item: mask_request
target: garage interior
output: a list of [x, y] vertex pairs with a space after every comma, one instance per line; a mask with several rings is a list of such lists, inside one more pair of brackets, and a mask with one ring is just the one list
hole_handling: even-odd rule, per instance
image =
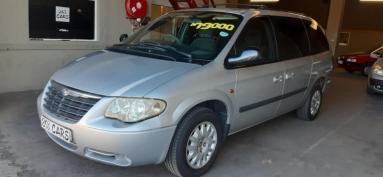
[[[131, 35], [133, 31], [131, 22], [125, 17], [125, 0], [115, 0], [111, 1], [95, 0], [95, 34], [93, 40], [37, 40], [30, 37], [29, 14], [30, 0], [1, 0], [0, 5], [0, 177], [57, 177], [80, 176], [85, 177], [108, 176], [167, 176], [171, 175], [160, 165], [128, 168], [115, 167], [101, 164], [82, 158], [68, 152], [51, 141], [41, 127], [36, 108], [36, 100], [51, 75], [58, 69], [73, 59], [118, 43], [121, 33]], [[329, 86], [318, 119], [312, 122], [297, 120], [294, 113], [288, 114], [228, 137], [214, 166], [205, 176], [236, 177], [252, 176], [257, 177], [297, 177], [301, 176], [320, 177], [381, 177], [383, 173], [383, 121], [383, 95], [367, 95], [366, 88], [368, 78], [357, 72], [349, 73], [343, 69], [335, 67], [332, 76], [332, 82]], [[374, 49], [383, 45], [383, 1], [345, 0], [281, 0], [270, 2], [261, 2], [271, 9], [278, 9], [303, 13], [316, 19], [324, 28], [334, 55], [334, 67], [337, 56], [354, 53], [369, 53]], [[172, 10], [168, 0], [148, 0], [148, 16], [152, 20]], [[256, 3], [255, 0], [219, 0], [214, 3]]]

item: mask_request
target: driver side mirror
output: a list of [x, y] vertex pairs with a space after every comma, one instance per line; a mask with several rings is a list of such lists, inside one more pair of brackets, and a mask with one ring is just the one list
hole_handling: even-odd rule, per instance
[[228, 59], [228, 63], [232, 65], [237, 65], [246, 64], [255, 61], [259, 58], [259, 54], [258, 50], [250, 49], [252, 50], [244, 50], [240, 56], [238, 57], [230, 58]]
[[128, 34], [121, 34], [119, 40], [121, 43], [126, 41], [128, 38]]

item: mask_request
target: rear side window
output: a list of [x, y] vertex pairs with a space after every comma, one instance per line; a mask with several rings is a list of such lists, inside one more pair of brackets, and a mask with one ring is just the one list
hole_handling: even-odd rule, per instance
[[301, 19], [286, 17], [278, 17], [275, 16], [271, 17], [275, 30], [276, 37], [278, 49], [279, 59], [284, 60], [293, 59], [305, 56], [310, 55], [309, 44], [305, 28]]
[[329, 45], [327, 39], [323, 33], [317, 22], [313, 20], [312, 21], [304, 20], [304, 24], [307, 30], [308, 36], [309, 36], [311, 51], [310, 53], [313, 54], [317, 54], [322, 52], [329, 51]]

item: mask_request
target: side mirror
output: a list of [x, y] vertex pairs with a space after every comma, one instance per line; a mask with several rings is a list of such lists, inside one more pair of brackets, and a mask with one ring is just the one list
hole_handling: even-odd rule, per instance
[[128, 34], [121, 34], [119, 40], [121, 42], [125, 42], [128, 38]]
[[239, 57], [231, 58], [228, 59], [228, 63], [233, 65], [242, 64], [243, 64], [254, 61], [259, 58], [259, 52], [256, 50], [247, 50], [243, 51], [241, 55]]

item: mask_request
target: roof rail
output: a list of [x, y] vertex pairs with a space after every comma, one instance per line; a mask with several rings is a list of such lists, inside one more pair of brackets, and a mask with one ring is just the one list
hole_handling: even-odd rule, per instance
[[199, 7], [198, 8], [217, 7], [224, 6], [230, 8], [247, 8], [251, 9], [266, 10], [280, 11], [283, 12], [292, 13], [294, 14], [308, 16], [305, 13], [292, 11], [280, 9], [269, 8], [268, 6], [260, 4], [245, 4], [227, 3], [222, 3], [213, 5], [206, 6], [208, 5]]
[[202, 6], [202, 8], [205, 7], [218, 7], [222, 6], [236, 8], [243, 8], [260, 9], [267, 9], [269, 8], [265, 5], [257, 4], [244, 4], [228, 3], [218, 3], [220, 4], [216, 4], [207, 6]]

